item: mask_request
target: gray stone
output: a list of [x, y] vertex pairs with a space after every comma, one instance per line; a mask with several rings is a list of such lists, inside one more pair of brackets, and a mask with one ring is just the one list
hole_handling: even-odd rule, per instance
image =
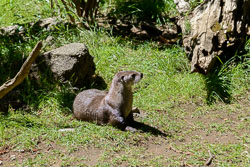
[[74, 132], [76, 130], [73, 128], [67, 128], [63, 129], [59, 129], [58, 132]]
[[61, 83], [66, 83], [64, 82], [70, 81], [73, 86], [79, 87], [83, 87], [83, 85], [89, 84], [95, 72], [95, 65], [93, 61], [93, 57], [89, 54], [89, 52], [87, 48], [84, 44], [78, 43], [72, 43], [66, 45], [50, 51], [43, 54], [38, 58], [38, 67], [43, 71], [47, 71], [48, 69], [50, 74], [51, 72], [53, 79], [53, 81]]
[[52, 36], [48, 36], [45, 41], [46, 44], [50, 46], [54, 44], [54, 37]]
[[13, 25], [15, 26], [10, 26], [1, 28], [0, 31], [1, 35], [7, 35], [11, 36], [15, 34], [18, 30], [18, 25]]
[[10, 158], [13, 162], [16, 158], [16, 155], [10, 155]]

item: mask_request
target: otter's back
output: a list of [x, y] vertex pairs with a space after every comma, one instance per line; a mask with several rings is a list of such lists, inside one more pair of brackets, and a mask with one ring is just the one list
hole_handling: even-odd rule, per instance
[[88, 121], [94, 121], [98, 119], [98, 113], [97, 113], [101, 102], [103, 98], [108, 94], [106, 93], [108, 92], [95, 89], [88, 89], [90, 90], [86, 90], [79, 93], [76, 97], [73, 104], [73, 111], [76, 118], [81, 120]]

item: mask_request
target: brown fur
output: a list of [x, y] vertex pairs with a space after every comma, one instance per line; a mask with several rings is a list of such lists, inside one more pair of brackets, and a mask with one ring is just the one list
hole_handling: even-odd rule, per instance
[[74, 114], [77, 119], [85, 121], [95, 122], [98, 124], [110, 124], [119, 128], [123, 130], [125, 129], [129, 122], [133, 121], [132, 106], [133, 100], [132, 89], [132, 85], [138, 82], [143, 78], [143, 74], [135, 71], [122, 71], [117, 73], [113, 79], [109, 92], [94, 89], [86, 90], [79, 93], [76, 97], [74, 101], [73, 108]]

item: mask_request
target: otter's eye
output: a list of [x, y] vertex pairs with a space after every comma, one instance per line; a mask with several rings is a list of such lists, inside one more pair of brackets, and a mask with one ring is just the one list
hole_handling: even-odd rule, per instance
[[132, 74], [132, 75], [133, 80], [136, 76], [136, 74]]

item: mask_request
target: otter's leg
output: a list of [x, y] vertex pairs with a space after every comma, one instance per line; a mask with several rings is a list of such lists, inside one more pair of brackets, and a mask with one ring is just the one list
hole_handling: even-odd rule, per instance
[[136, 132], [138, 130], [134, 127], [136, 127], [136, 122], [134, 121], [133, 112], [131, 112], [126, 119], [126, 122], [128, 126], [126, 126], [125, 130], [128, 131], [132, 132]]

